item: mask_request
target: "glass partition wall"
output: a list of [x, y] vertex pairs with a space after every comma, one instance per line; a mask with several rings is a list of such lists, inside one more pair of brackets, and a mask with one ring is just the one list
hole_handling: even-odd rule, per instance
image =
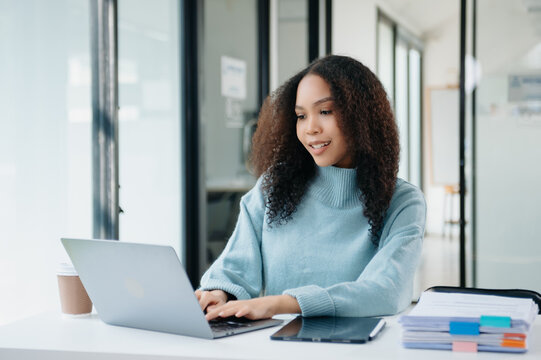
[[0, 2], [0, 221], [0, 325], [31, 315], [58, 308], [58, 288], [56, 282], [56, 270], [58, 263], [67, 259], [60, 242], [60, 237], [92, 237], [92, 225], [91, 126], [92, 122], [91, 97], [89, 2], [85, 0], [64, 1], [4, 0]]
[[254, 186], [256, 179], [249, 173], [247, 165], [251, 142], [251, 136], [257, 120], [258, 106], [258, 2], [249, 0], [222, 1], [218, 0], [205, 0], [198, 3], [201, 16], [199, 52], [198, 56], [201, 69], [199, 99], [200, 107], [201, 157], [203, 168], [202, 184], [205, 192], [205, 200], [201, 201], [201, 230], [200, 246], [203, 251], [200, 272], [204, 271], [222, 251], [236, 222], [240, 197]]
[[377, 74], [384, 87], [391, 102], [394, 103], [394, 87], [395, 83], [394, 78], [394, 69], [395, 35], [394, 24], [391, 20], [380, 13], [378, 17], [377, 30]]
[[308, 63], [309, 56], [308, 45], [308, 0], [271, 0], [270, 5], [271, 16], [270, 19], [270, 39], [271, 49], [270, 53], [271, 77], [271, 89], [274, 90], [290, 77], [305, 67]]
[[178, 0], [118, 0], [118, 60], [119, 122], [119, 201], [122, 212], [119, 218], [119, 239], [125, 241], [169, 245], [173, 246], [182, 260], [181, 231], [181, 182], [180, 83], [180, 31], [182, 27]]
[[467, 200], [472, 204], [471, 211], [466, 219], [467, 233], [473, 236], [473, 262], [471, 268], [474, 286], [489, 288], [523, 288], [541, 291], [541, 285], [538, 274], [541, 267], [541, 207], [541, 189], [538, 182], [541, 174], [541, 54], [541, 13], [533, 2], [514, 0], [478, 0], [470, 3], [468, 9], [474, 10], [469, 26], [473, 29], [474, 38], [467, 40], [473, 45], [469, 54], [473, 55], [471, 63], [466, 62], [466, 91], [476, 89], [467, 108], [469, 113], [467, 128], [471, 130], [472, 146], [467, 148], [471, 163], [471, 171], [466, 178]]
[[398, 176], [421, 188], [422, 186], [421, 176], [422, 172], [421, 150], [422, 146], [421, 137], [421, 70], [422, 44], [418, 39], [399, 26], [383, 13], [379, 12], [377, 28], [377, 73], [387, 92], [390, 101], [394, 109], [397, 124], [399, 129], [400, 143], [401, 148], [399, 170]]
[[[56, 269], [59, 262], [68, 260], [60, 242], [61, 237], [92, 238], [92, 178], [92, 162], [91, 25], [90, 2], [86, 0], [62, 1], [29, 1], [1, 0], [0, 8], [0, 203], [0, 325], [24, 317], [59, 308]], [[181, 249], [180, 230], [180, 97], [179, 93], [180, 27], [179, 3], [174, 0], [146, 1], [118, 1], [119, 83], [119, 135], [120, 205], [124, 212], [120, 217], [120, 240], [172, 245], [180, 253]]]

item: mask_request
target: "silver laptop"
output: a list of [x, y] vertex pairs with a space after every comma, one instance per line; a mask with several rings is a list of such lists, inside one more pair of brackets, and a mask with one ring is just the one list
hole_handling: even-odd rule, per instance
[[265, 328], [281, 324], [280, 320], [269, 319], [254, 321], [243, 319], [224, 319], [220, 321], [207, 321], [195, 295], [186, 273], [180, 262], [174, 249], [169, 246], [143, 244], [106, 240], [74, 239], [61, 238], [62, 243], [71, 259], [101, 319], [109, 324], [171, 333], [209, 339], [217, 338]]

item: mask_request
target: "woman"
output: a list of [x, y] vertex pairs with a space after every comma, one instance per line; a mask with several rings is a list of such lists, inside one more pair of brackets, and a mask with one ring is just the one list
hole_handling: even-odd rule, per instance
[[399, 154], [398, 132], [387, 96], [382, 85], [372, 72], [356, 60], [341, 56], [328, 56], [314, 62], [290, 79], [264, 102], [254, 138], [252, 164], [259, 179], [255, 187], [241, 199], [238, 223], [224, 251], [204, 275], [196, 295], [209, 320], [217, 317], [242, 316], [252, 319], [268, 318], [280, 313], [300, 313], [304, 316], [368, 316], [394, 314], [404, 309], [411, 301], [414, 272], [419, 261], [424, 230], [426, 209], [424, 198], [419, 189], [397, 177]]

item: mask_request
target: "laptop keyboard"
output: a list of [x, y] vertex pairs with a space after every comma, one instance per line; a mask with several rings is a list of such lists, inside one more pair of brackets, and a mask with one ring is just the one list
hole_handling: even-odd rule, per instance
[[224, 331], [228, 331], [235, 330], [239, 328], [244, 328], [253, 326], [254, 321], [244, 318], [231, 317], [227, 318], [223, 318], [211, 320], [210, 319], [209, 324], [212, 330], [221, 332]]

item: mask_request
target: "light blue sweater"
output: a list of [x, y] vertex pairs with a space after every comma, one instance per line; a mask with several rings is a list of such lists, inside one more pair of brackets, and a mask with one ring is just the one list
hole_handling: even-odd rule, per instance
[[355, 181], [356, 170], [331, 167], [318, 167], [316, 175], [289, 222], [285, 224], [268, 226], [260, 178], [255, 187], [242, 198], [237, 225], [223, 252], [204, 275], [201, 281], [201, 290], [221, 289], [243, 300], [264, 295], [287, 294], [296, 298], [304, 316], [369, 316], [394, 314], [406, 308], [411, 301], [414, 274], [420, 258], [426, 213], [426, 207], [423, 195], [419, 189], [399, 178], [387, 213], [378, 248], [371, 242], [368, 221], [364, 214], [359, 189]]

